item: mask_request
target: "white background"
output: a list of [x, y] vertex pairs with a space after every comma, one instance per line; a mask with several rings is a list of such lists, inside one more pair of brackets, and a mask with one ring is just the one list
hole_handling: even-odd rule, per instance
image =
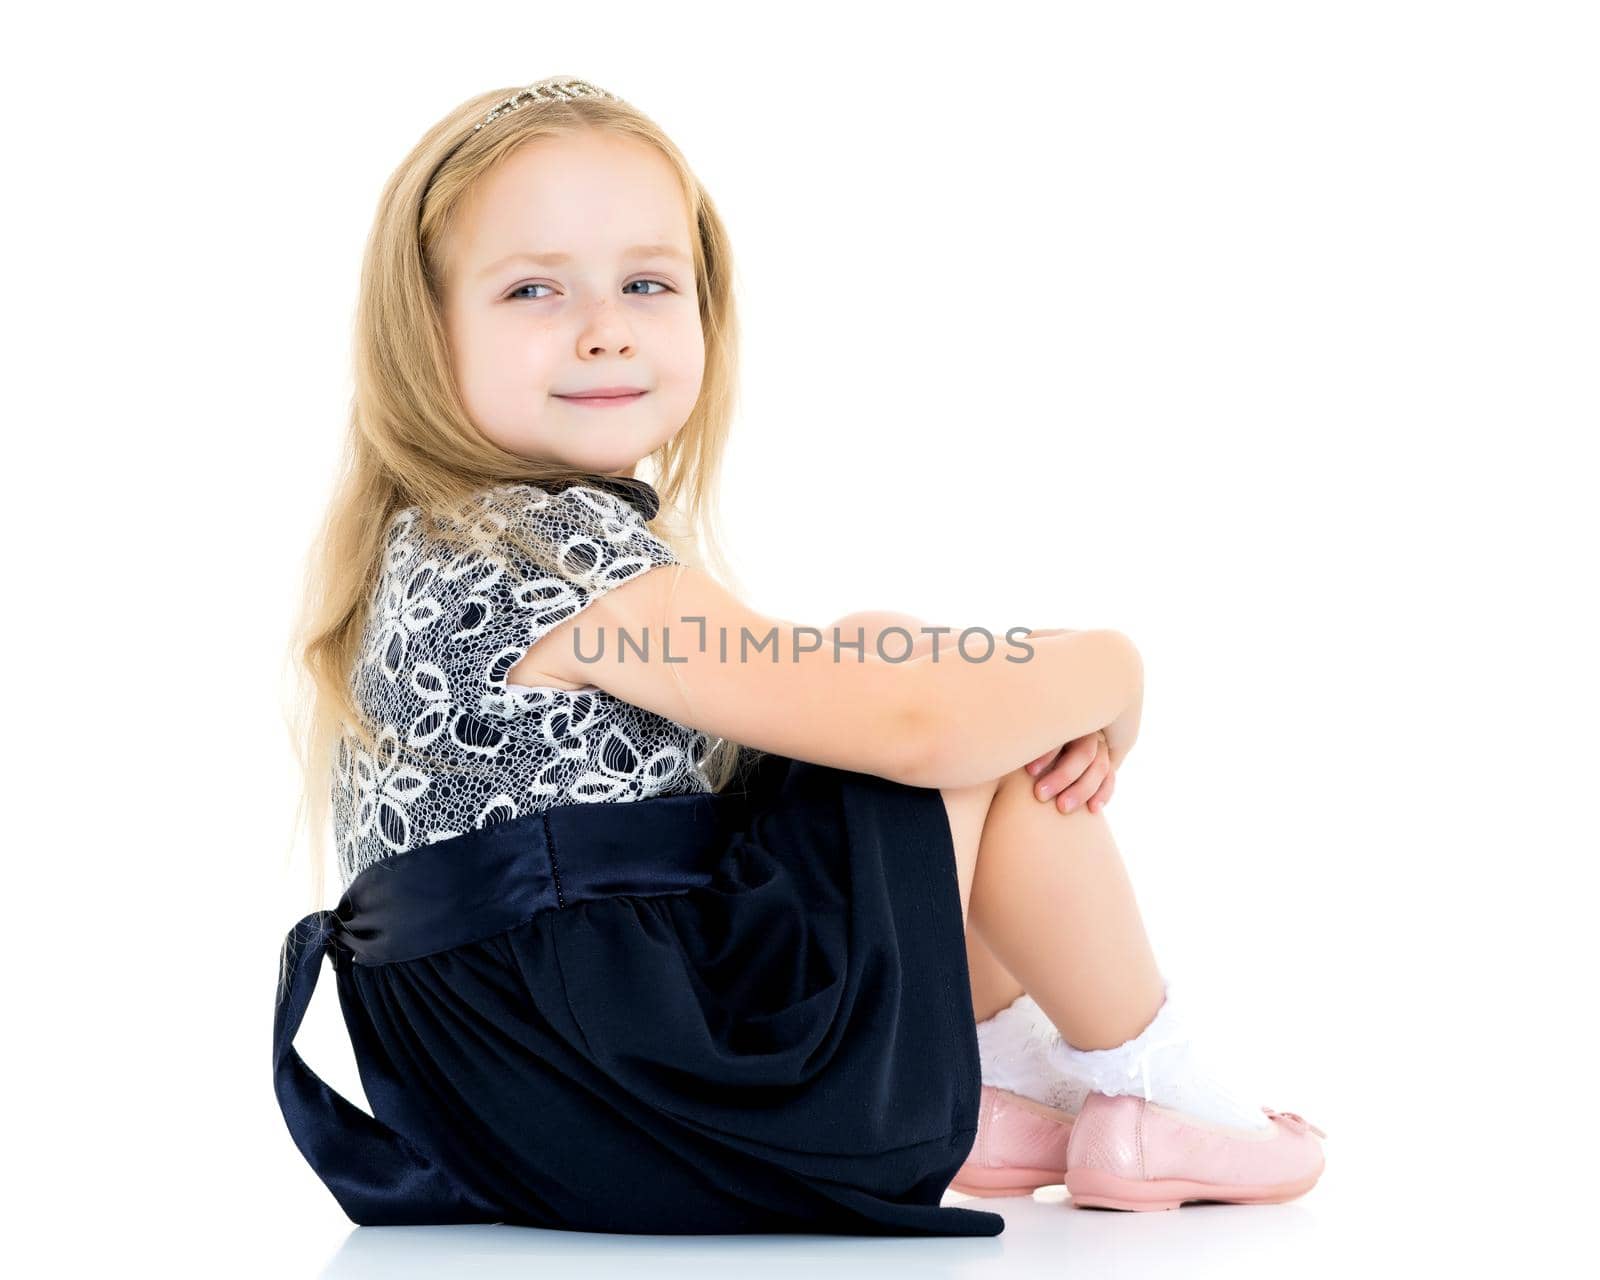
[[[1590, 5], [1344, 2], [1323, 4], [605, 5], [72, 6], [6, 45], [7, 273], [11, 337], [9, 915], [11, 1201], [32, 1275], [96, 1267], [232, 1276], [502, 1275], [719, 1273], [903, 1267], [943, 1275], [1390, 1274], [1438, 1255], [1468, 1266], [1557, 1256], [1592, 1209], [1596, 646], [1597, 38]], [[309, 905], [289, 849], [297, 778], [282, 717], [283, 657], [305, 548], [326, 495], [349, 397], [349, 337], [360, 253], [381, 185], [420, 133], [466, 96], [557, 73], [593, 79], [645, 109], [677, 140], [716, 199], [733, 235], [747, 364], [723, 499], [729, 548], [756, 607], [813, 624], [872, 607], [963, 625], [1118, 627], [1140, 646], [1148, 680], [1142, 733], [1108, 810], [1161, 960], [1243, 1092], [1325, 1128], [1328, 1172], [1303, 1200], [1273, 1207], [1197, 1206], [1165, 1214], [1087, 1213], [1048, 1199], [992, 1201], [1009, 1226], [989, 1240], [633, 1239], [494, 1228], [354, 1229], [293, 1146], [268, 1083], [269, 1024], [279, 942]], [[362, 1097], [330, 982], [323, 981], [298, 1047], [332, 1085]]]

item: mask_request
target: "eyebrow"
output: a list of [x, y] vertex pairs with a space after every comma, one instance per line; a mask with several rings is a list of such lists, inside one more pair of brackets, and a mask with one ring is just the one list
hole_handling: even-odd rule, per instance
[[[479, 277], [487, 276], [517, 262], [524, 262], [550, 266], [567, 264], [572, 261], [573, 255], [563, 252], [530, 252], [524, 251], [511, 254], [488, 265], [479, 272]], [[623, 251], [623, 256], [631, 258], [669, 257], [687, 264], [693, 264], [690, 256], [674, 245], [662, 243], [631, 246]]]

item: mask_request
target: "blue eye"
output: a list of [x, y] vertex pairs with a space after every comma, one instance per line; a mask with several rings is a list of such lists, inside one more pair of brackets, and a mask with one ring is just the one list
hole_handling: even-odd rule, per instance
[[[508, 299], [529, 300], [537, 300], [524, 294], [523, 290], [542, 288], [551, 289], [551, 286], [536, 281], [519, 287], [506, 295]], [[658, 285], [667, 292], [672, 292], [672, 287], [658, 280], [643, 279], [630, 282], [629, 286], [637, 284], [653, 284]], [[642, 296], [660, 296], [655, 294], [643, 294]]]

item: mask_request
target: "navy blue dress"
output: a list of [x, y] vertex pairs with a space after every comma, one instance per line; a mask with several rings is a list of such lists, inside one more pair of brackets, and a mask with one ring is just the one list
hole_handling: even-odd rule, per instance
[[[274, 1087], [293, 1139], [353, 1222], [374, 1225], [483, 1222], [623, 1233], [829, 1232], [882, 1235], [998, 1235], [1001, 1215], [939, 1203], [975, 1141], [980, 1078], [953, 842], [939, 791], [745, 749], [741, 777], [719, 793], [686, 785], [616, 803], [565, 799], [494, 812], [465, 831], [413, 832], [410, 846], [366, 862], [349, 880], [336, 908], [308, 914], [285, 938], [274, 1030]], [[371, 1115], [331, 1091], [292, 1046], [326, 956], [331, 966]], [[364, 830], [395, 835], [427, 810], [416, 803], [391, 821], [368, 805]], [[403, 805], [406, 789], [383, 783], [392, 804]], [[385, 764], [368, 768], [379, 781], [399, 775]]]

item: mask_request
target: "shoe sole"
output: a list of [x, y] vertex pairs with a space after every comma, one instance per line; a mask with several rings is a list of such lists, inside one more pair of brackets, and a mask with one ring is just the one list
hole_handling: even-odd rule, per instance
[[1061, 1170], [1014, 1167], [986, 1168], [978, 1166], [970, 1168], [963, 1167], [949, 1185], [951, 1189], [966, 1194], [981, 1197], [1028, 1196], [1041, 1187], [1062, 1184], [1063, 1175]]
[[1118, 1177], [1097, 1169], [1081, 1169], [1067, 1172], [1064, 1179], [1074, 1205], [1132, 1211], [1176, 1209], [1183, 1203], [1199, 1201], [1248, 1204], [1281, 1203], [1305, 1194], [1320, 1178], [1322, 1170], [1295, 1182], [1260, 1186], [1210, 1184], [1181, 1179], [1132, 1180]]

